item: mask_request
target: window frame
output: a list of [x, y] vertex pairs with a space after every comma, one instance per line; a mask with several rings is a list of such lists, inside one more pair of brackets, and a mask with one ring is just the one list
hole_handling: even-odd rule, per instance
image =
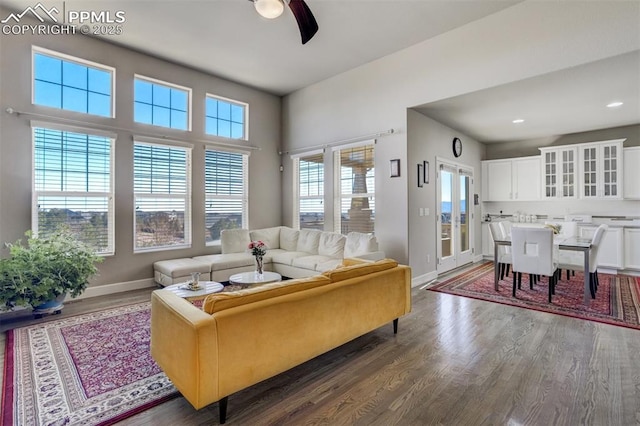
[[[326, 192], [324, 187], [326, 183], [327, 170], [324, 165], [325, 157], [325, 149], [318, 149], [320, 150], [315, 150], [293, 155], [291, 157], [293, 161], [293, 229], [313, 229], [311, 228], [301, 228], [300, 215], [301, 208], [300, 203], [303, 200], [321, 200], [324, 209], [323, 212], [323, 230], [326, 223]], [[301, 180], [300, 177], [300, 160], [319, 155], [321, 155], [323, 160], [322, 165], [323, 170], [322, 171], [321, 194], [312, 196], [302, 196], [300, 189]]]
[[[192, 88], [157, 79], [136, 73], [133, 79], [133, 108], [132, 121], [137, 125], [151, 126], [157, 128], [168, 129], [181, 132], [191, 132], [192, 128], [192, 112], [193, 92]], [[186, 92], [187, 96], [187, 128], [183, 129], [151, 123], [136, 121], [135, 116], [135, 108], [136, 102], [141, 102], [136, 100], [135, 86], [136, 80], [140, 80], [149, 83], [153, 85], [157, 85]], [[155, 104], [151, 104], [152, 108]]]
[[[193, 228], [192, 207], [192, 156], [193, 146], [189, 144], [173, 141], [164, 140], [160, 141], [153, 138], [134, 136], [133, 141], [132, 158], [132, 164], [133, 178], [132, 182], [133, 202], [133, 250], [134, 254], [164, 251], [191, 248], [193, 240], [192, 235]], [[154, 146], [172, 149], [180, 149], [185, 151], [185, 191], [184, 195], [180, 194], [160, 193], [140, 193], [135, 191], [135, 187], [136, 183], [135, 178], [136, 171], [135, 166], [135, 149], [136, 145]], [[152, 199], [165, 198], [169, 200], [176, 199], [184, 199], [184, 243], [173, 245], [166, 245], [146, 247], [137, 247], [137, 201], [139, 198], [143, 199], [147, 198]]]
[[[207, 203], [211, 200], [222, 199], [241, 200], [242, 204], [242, 211], [241, 228], [248, 229], [249, 219], [249, 160], [250, 152], [223, 149], [213, 146], [205, 146], [204, 182], [204, 193], [205, 203], [204, 207], [205, 225], [205, 229], [206, 231]], [[207, 185], [206, 179], [207, 173], [207, 165], [206, 161], [207, 151], [213, 151], [228, 154], [235, 154], [242, 155], [242, 171], [243, 181], [242, 185], [243, 189], [243, 193], [239, 196], [233, 195], [208, 193], [206, 189]], [[205, 236], [205, 246], [215, 246], [220, 245], [220, 240], [215, 240], [207, 241]]]
[[[333, 147], [334, 157], [333, 161], [334, 171], [334, 231], [338, 233], [342, 233], [342, 203], [343, 199], [349, 199], [366, 197], [372, 199], [374, 203], [373, 213], [374, 212], [372, 233], [375, 233], [375, 212], [376, 186], [375, 182], [376, 178], [375, 173], [375, 151], [376, 140], [372, 139]], [[341, 179], [341, 161], [340, 157], [342, 149], [343, 150], [369, 146], [373, 149], [374, 175], [373, 174], [374, 184], [373, 193], [367, 188], [368, 193], [346, 194], [342, 194]]]
[[[31, 104], [35, 106], [48, 108], [73, 113], [91, 115], [89, 116], [108, 118], [115, 118], [116, 92], [116, 68], [103, 64], [48, 49], [33, 45], [31, 48]], [[35, 55], [40, 54], [64, 61], [74, 63], [89, 68], [93, 68], [102, 71], [109, 72], [111, 76], [110, 111], [110, 115], [106, 116], [66, 109], [61, 106], [60, 108], [36, 103], [35, 94], [36, 76]], [[59, 86], [64, 87], [62, 83]], [[88, 89], [84, 91], [88, 92]]]
[[[38, 236], [39, 220], [39, 196], [54, 196], [79, 197], [83, 194], [92, 194], [86, 198], [106, 197], [108, 201], [107, 250], [96, 252], [97, 255], [105, 257], [115, 255], [115, 186], [114, 182], [115, 172], [115, 144], [118, 134], [93, 129], [36, 121], [31, 121], [32, 137], [32, 200], [31, 225], [34, 235]], [[40, 191], [36, 189], [36, 129], [41, 129], [81, 134], [91, 136], [103, 137], [110, 140], [109, 155], [109, 192], [85, 191]]]
[[[203, 131], [206, 136], [221, 138], [225, 140], [234, 140], [249, 141], [249, 104], [241, 101], [224, 97], [207, 92], [205, 95], [204, 110], [204, 126]], [[228, 137], [210, 133], [207, 132], [207, 118], [215, 118], [207, 116], [207, 101], [209, 98], [231, 104], [241, 106], [243, 109], [243, 137], [239, 138]]]

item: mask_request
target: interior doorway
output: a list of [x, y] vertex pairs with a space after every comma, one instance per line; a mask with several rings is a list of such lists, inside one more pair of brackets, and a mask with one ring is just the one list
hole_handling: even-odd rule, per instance
[[473, 262], [474, 246], [473, 195], [473, 168], [468, 166], [442, 159], [436, 159], [437, 199], [437, 265], [436, 269], [439, 274], [469, 263]]

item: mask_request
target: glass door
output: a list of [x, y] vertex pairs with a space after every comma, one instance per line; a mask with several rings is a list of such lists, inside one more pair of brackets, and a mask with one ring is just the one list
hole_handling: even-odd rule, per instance
[[437, 230], [438, 241], [437, 246], [437, 272], [442, 273], [473, 261], [473, 220], [472, 207], [473, 175], [472, 169], [462, 167], [457, 164], [438, 160], [438, 173], [437, 180], [438, 184], [437, 203], [438, 207]]

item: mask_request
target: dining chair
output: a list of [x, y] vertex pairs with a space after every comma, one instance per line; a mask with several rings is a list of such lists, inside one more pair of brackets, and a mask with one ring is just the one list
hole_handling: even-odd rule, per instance
[[[553, 225], [559, 227], [560, 230], [558, 234], [559, 238], [565, 239], [575, 237], [578, 235], [578, 223], [573, 221], [545, 221], [545, 225]], [[577, 252], [564, 252], [565, 259], [569, 263], [576, 263], [580, 262], [582, 258], [582, 254]], [[566, 271], [567, 279], [568, 281], [570, 279], [570, 275], [575, 275], [575, 271], [567, 269]], [[559, 275], [561, 272], [559, 270]]]
[[[504, 279], [505, 275], [508, 276], [512, 261], [510, 250], [509, 246], [500, 245], [498, 248], [498, 259], [495, 260], [499, 269], [500, 276], [500, 280]], [[507, 238], [504, 229], [501, 225], [501, 222], [490, 222], [489, 227], [490, 233], [493, 240], [503, 240]]]
[[598, 263], [598, 259], [603, 236], [608, 228], [608, 224], [599, 225], [594, 234], [591, 241], [591, 248], [589, 252], [589, 271], [584, 271], [584, 261], [582, 255], [577, 258], [575, 257], [573, 252], [561, 252], [560, 254], [558, 267], [560, 270], [564, 269], [568, 271], [582, 271], [590, 274], [589, 278], [591, 295], [593, 299], [598, 288], [599, 280], [597, 273]]
[[512, 267], [514, 274], [512, 296], [516, 297], [516, 282], [519, 289], [521, 285], [522, 273], [529, 274], [530, 288], [533, 289], [534, 276], [538, 275], [549, 277], [548, 300], [551, 304], [552, 296], [555, 292], [555, 285], [557, 281], [557, 271], [558, 264], [554, 259], [554, 254], [553, 231], [548, 228], [517, 227], [512, 229], [511, 237], [512, 245]]

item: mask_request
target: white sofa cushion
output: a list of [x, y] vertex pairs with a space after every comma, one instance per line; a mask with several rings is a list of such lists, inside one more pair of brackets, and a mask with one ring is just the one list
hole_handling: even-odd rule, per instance
[[267, 249], [280, 249], [280, 233], [281, 227], [273, 227], [271, 228], [267, 228], [256, 230], [250, 231], [250, 237], [251, 241], [262, 241], [266, 245]]
[[320, 255], [327, 256], [333, 258], [344, 258], [344, 250], [346, 239], [344, 235], [332, 232], [322, 232], [319, 242], [318, 249], [318, 254]]
[[306, 252], [312, 254], [318, 254], [318, 248], [320, 237], [323, 231], [304, 229], [299, 231], [298, 242], [297, 247], [297, 251]]
[[229, 253], [227, 254], [221, 254], [201, 256], [194, 257], [193, 259], [200, 262], [209, 262], [212, 271], [216, 271], [241, 267], [250, 266], [254, 265], [255, 259], [250, 253]]
[[343, 259], [331, 258], [331, 259], [324, 262], [318, 263], [315, 268], [316, 271], [321, 273], [335, 269], [342, 265]]
[[191, 272], [210, 273], [210, 266], [209, 262], [191, 258], [182, 258], [178, 259], [173, 259], [154, 262], [154, 269], [172, 278], [184, 276], [188, 276]]
[[317, 255], [307, 255], [309, 256], [298, 257], [293, 260], [292, 266], [305, 269], [312, 270], [316, 270], [316, 267], [320, 264], [322, 264], [331, 260], [331, 258], [327, 256]]
[[242, 253], [247, 252], [249, 243], [251, 242], [249, 230], [245, 229], [227, 229], [221, 231], [221, 248], [222, 254], [237, 253]]
[[297, 251], [297, 247], [299, 234], [298, 230], [287, 227], [281, 227], [280, 232], [280, 248], [285, 250], [292, 251]]
[[376, 235], [356, 232], [349, 232], [346, 238], [346, 241], [344, 249], [344, 258], [355, 257], [365, 254], [378, 251], [378, 244], [375, 236]]
[[273, 263], [277, 263], [285, 265], [292, 265], [294, 259], [300, 257], [309, 256], [310, 254], [306, 252], [290, 251], [279, 250], [275, 252], [268, 252]]

